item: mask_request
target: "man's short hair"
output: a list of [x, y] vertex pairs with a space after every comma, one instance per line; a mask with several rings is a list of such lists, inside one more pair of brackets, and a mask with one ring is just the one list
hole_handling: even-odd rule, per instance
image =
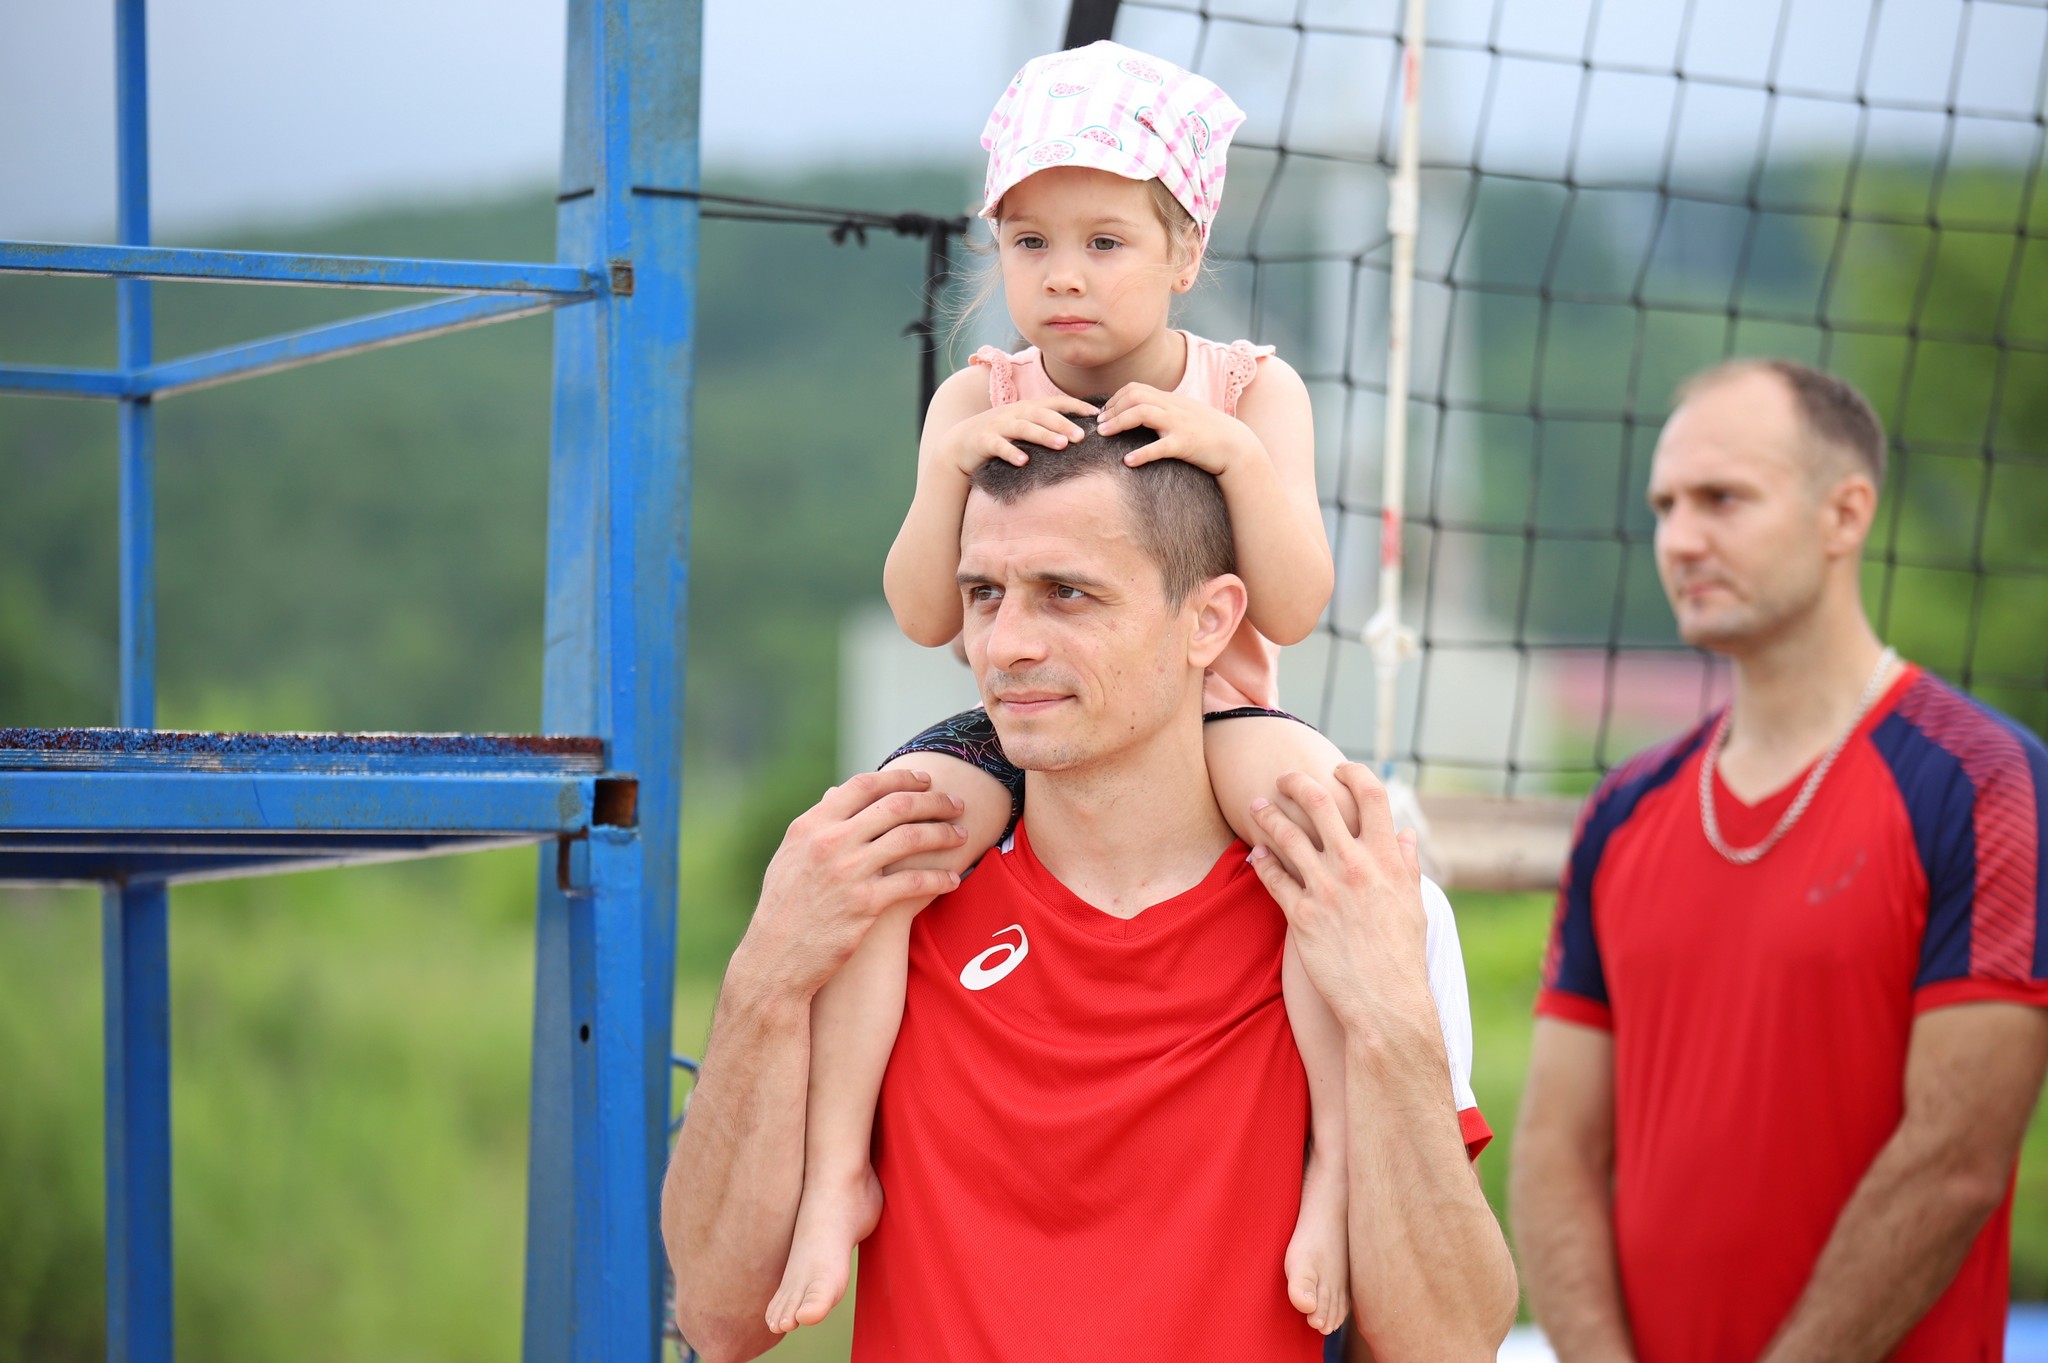
[[1743, 358], [1726, 361], [1687, 379], [1679, 386], [1674, 406], [1704, 390], [1747, 373], [1762, 372], [1776, 377], [1791, 395], [1808, 439], [1849, 457], [1881, 492], [1886, 474], [1886, 443], [1881, 421], [1864, 395], [1847, 381], [1810, 366], [1792, 360]]
[[[1058, 450], [1022, 441], [1013, 442], [1029, 457], [1021, 467], [992, 457], [972, 474], [972, 486], [1002, 504], [1011, 505], [1029, 493], [1083, 476], [1102, 474], [1116, 479], [1139, 546], [1159, 567], [1166, 597], [1176, 606], [1207, 581], [1236, 571], [1233, 538], [1225, 499], [1215, 475], [1182, 460], [1164, 457], [1132, 469], [1123, 462], [1125, 455], [1159, 438], [1153, 429], [1136, 428], [1109, 435], [1098, 434], [1094, 416], [1078, 415], [1072, 418], [1085, 432], [1083, 438]], [[1101, 397], [1088, 399], [1099, 407], [1109, 399]]]

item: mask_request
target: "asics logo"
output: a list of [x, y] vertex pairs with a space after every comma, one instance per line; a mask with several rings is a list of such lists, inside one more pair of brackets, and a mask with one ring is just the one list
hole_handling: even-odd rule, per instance
[[1002, 941], [978, 954], [963, 967], [959, 978], [964, 987], [973, 991], [986, 989], [1008, 976], [1028, 956], [1029, 944], [1021, 925], [1012, 925], [990, 935], [1000, 937], [1007, 933], [1016, 933], [1016, 942]]

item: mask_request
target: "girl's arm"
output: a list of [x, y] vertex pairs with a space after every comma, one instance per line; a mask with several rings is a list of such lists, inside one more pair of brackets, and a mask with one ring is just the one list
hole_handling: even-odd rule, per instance
[[988, 383], [978, 366], [971, 365], [948, 378], [935, 392], [921, 433], [914, 497], [887, 557], [883, 577], [885, 595], [900, 628], [913, 641], [928, 648], [944, 644], [960, 631], [961, 605], [956, 578], [959, 555], [959, 532], [970, 482], [952, 460], [942, 457], [941, 450], [953, 428], [962, 420], [989, 409]]
[[1275, 355], [1261, 359], [1257, 378], [1242, 392], [1236, 417], [1256, 436], [1267, 458], [1234, 461], [1219, 477], [1230, 513], [1239, 569], [1249, 595], [1248, 618], [1261, 634], [1281, 645], [1296, 643], [1313, 631], [1330, 599], [1334, 584], [1334, 569], [1315, 483], [1314, 422], [1307, 388], [1294, 369]]
[[930, 648], [946, 644], [959, 633], [963, 617], [957, 578], [960, 530], [972, 472], [990, 457], [1021, 464], [1027, 457], [1011, 442], [1022, 441], [1056, 448], [1082, 433], [1060, 413], [1093, 413], [1092, 405], [1073, 398], [1037, 399], [991, 408], [985, 371], [970, 365], [941, 384], [929, 407], [920, 443], [917, 481], [912, 503], [884, 564], [884, 592], [900, 628], [912, 641]]
[[1229, 510], [1238, 568], [1249, 594], [1248, 620], [1260, 633], [1282, 645], [1298, 642], [1313, 630], [1329, 600], [1334, 584], [1333, 564], [1316, 491], [1313, 417], [1307, 390], [1297, 373], [1276, 355], [1261, 359], [1258, 376], [1243, 392], [1235, 419], [1193, 400], [1140, 385], [1129, 385], [1106, 405], [1100, 429], [1106, 434], [1142, 425], [1159, 431], [1161, 439], [1126, 458], [1133, 466], [1161, 457], [1181, 458], [1217, 475]]

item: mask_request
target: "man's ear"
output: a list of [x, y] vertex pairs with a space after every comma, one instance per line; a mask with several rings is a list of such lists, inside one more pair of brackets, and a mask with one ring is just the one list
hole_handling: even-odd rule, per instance
[[1219, 656], [1244, 619], [1248, 601], [1248, 593], [1241, 579], [1233, 574], [1225, 574], [1209, 580], [1191, 594], [1187, 607], [1193, 614], [1193, 631], [1189, 639], [1189, 663], [1205, 669]]
[[1868, 478], [1858, 472], [1843, 478], [1826, 494], [1823, 503], [1823, 550], [1828, 557], [1859, 557], [1874, 521], [1877, 503], [1877, 490]]

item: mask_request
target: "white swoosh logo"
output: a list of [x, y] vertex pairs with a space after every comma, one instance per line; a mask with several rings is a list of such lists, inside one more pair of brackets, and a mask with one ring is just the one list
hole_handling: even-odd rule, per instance
[[963, 967], [959, 978], [964, 987], [973, 991], [986, 989], [1008, 976], [1028, 956], [1029, 944], [1021, 925], [1012, 925], [990, 935], [997, 937], [1013, 932], [1017, 934], [1017, 942], [1002, 941], [978, 954]]

